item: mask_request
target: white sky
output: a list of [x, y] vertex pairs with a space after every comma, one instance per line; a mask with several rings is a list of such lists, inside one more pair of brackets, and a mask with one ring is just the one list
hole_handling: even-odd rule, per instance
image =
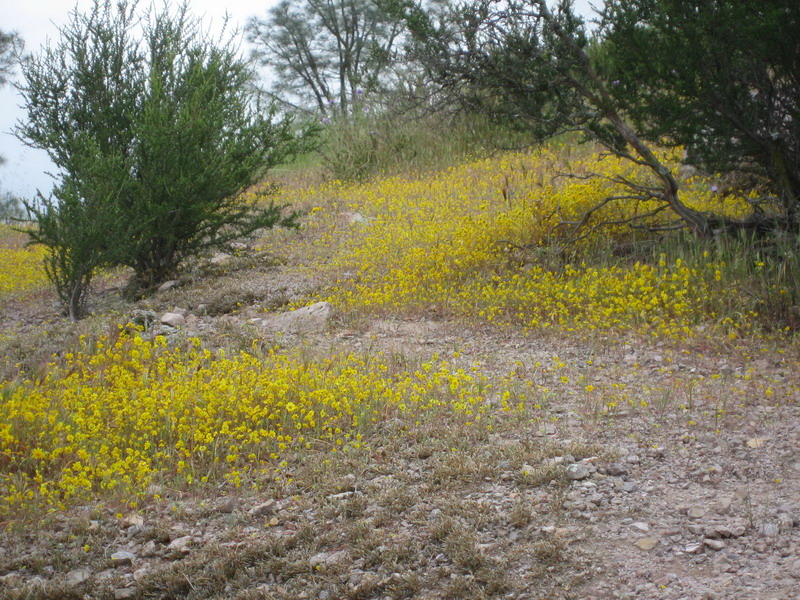
[[[24, 117], [24, 113], [20, 107], [21, 99], [12, 86], [7, 85], [0, 89], [0, 154], [8, 160], [0, 169], [0, 192], [8, 191], [27, 198], [32, 198], [38, 189], [47, 195], [53, 182], [45, 173], [54, 169], [45, 153], [25, 147], [10, 133], [16, 122]], [[57, 27], [66, 23], [68, 14], [75, 5], [74, 0], [0, 0], [0, 28], [5, 31], [17, 31], [24, 41], [26, 51], [36, 53], [48, 39], [57, 40], [58, 36]], [[249, 16], [265, 17], [269, 7], [276, 4], [279, 0], [189, 0], [190, 9], [194, 16], [202, 17], [206, 26], [213, 31], [221, 27], [226, 11], [231, 18], [230, 25], [241, 29]], [[586, 12], [590, 2], [602, 4], [602, 0], [576, 0], [575, 5], [579, 12]], [[76, 0], [79, 10], [85, 10], [92, 5], [92, 0]], [[149, 6], [149, 0], [142, 0], [140, 6]]]

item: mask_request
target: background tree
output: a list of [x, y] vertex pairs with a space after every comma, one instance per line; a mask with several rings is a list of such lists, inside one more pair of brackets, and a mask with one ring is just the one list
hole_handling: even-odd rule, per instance
[[221, 45], [205, 37], [184, 3], [176, 12], [148, 10], [140, 18], [135, 3], [96, 0], [88, 13], [72, 12], [56, 47], [47, 47], [23, 66], [24, 83], [20, 85], [28, 120], [17, 127], [17, 136], [29, 145], [46, 150], [58, 169], [58, 179], [49, 198], [39, 194], [39, 203], [28, 206], [39, 223], [31, 239], [50, 248], [47, 270], [70, 316], [77, 318], [84, 312], [88, 287], [95, 269], [108, 265], [127, 265], [134, 270], [133, 288], [147, 289], [174, 273], [185, 259], [265, 227], [293, 224], [294, 215], [284, 216], [281, 207], [243, 196], [246, 189], [297, 148], [299, 141], [292, 133], [290, 120], [273, 121], [274, 114], [259, 107], [250, 91], [253, 72], [231, 43]]
[[22, 42], [17, 33], [0, 31], [0, 86], [4, 85], [8, 83], [15, 70], [19, 58], [19, 54], [22, 48]]
[[[714, 165], [760, 164], [778, 189], [791, 188], [791, 170], [796, 158], [797, 123], [796, 108], [798, 93], [797, 28], [778, 36], [772, 28], [781, 14], [791, 29], [800, 8], [792, 2], [675, 2], [655, 0], [617, 0], [606, 3], [599, 37], [591, 39], [569, 0], [560, 0], [551, 11], [546, 0], [512, 0], [504, 4], [486, 0], [462, 4], [455, 9], [461, 20], [436, 20], [409, 1], [385, 0], [395, 14], [402, 14], [418, 41], [414, 51], [433, 73], [445, 95], [530, 132], [533, 141], [568, 131], [579, 131], [617, 153], [649, 168], [657, 183], [634, 186], [625, 198], [646, 201], [654, 207], [645, 218], [667, 207], [701, 237], [725, 228], [760, 227], [765, 223], [756, 210], [745, 223], [695, 211], [681, 202], [677, 180], [649, 145], [666, 143], [690, 145], [695, 155]], [[789, 199], [784, 215], [792, 222], [792, 193], [780, 192]], [[746, 114], [748, 124], [737, 133], [734, 123]], [[713, 140], [708, 152], [699, 151], [704, 142]]]
[[401, 29], [401, 21], [387, 13], [373, 0], [284, 0], [270, 10], [266, 19], [251, 17], [246, 26], [247, 39], [255, 46], [255, 55], [261, 64], [274, 70], [276, 81], [272, 92], [283, 100], [304, 108], [314, 108], [323, 113], [329, 112], [333, 102], [343, 114], [347, 113], [359, 90], [371, 90], [377, 87], [389, 69]]
[[[8, 83], [13, 75], [22, 49], [22, 42], [17, 33], [0, 31], [0, 88]], [[0, 165], [5, 164], [5, 158], [0, 154]]]

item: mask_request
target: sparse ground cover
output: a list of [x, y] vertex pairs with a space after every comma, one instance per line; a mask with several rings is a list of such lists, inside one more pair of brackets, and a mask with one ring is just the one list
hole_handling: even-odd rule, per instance
[[[19, 598], [703, 598], [790, 598], [799, 575], [798, 550], [798, 357], [785, 298], [795, 294], [791, 257], [746, 257], [715, 245], [688, 251], [612, 227], [565, 248], [559, 222], [577, 220], [600, 198], [614, 192], [613, 178], [640, 176], [613, 159], [562, 150], [545, 150], [476, 161], [430, 175], [353, 184], [285, 185], [281, 197], [307, 212], [300, 232], [272, 231], [236, 256], [188, 271], [178, 287], [132, 306], [112, 290], [96, 296], [96, 316], [73, 326], [59, 321], [47, 293], [3, 299], [5, 381], [0, 386], [0, 500], [4, 530], [0, 543], [0, 597]], [[323, 300], [338, 311], [322, 330], [296, 336], [262, 327], [272, 312]], [[135, 309], [162, 311], [186, 308], [186, 324], [179, 329], [131, 327]], [[695, 178], [685, 184], [694, 207], [720, 201], [709, 181]], [[625, 220], [630, 210], [611, 204], [603, 220]], [[568, 161], [573, 174], [602, 173], [600, 180], [561, 177]], [[46, 360], [32, 346], [54, 348]]]

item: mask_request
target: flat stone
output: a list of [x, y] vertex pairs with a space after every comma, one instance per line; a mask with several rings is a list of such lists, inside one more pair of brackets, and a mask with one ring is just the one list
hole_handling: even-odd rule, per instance
[[74, 586], [79, 584], [87, 580], [92, 576], [92, 572], [88, 569], [84, 568], [73, 570], [67, 573], [66, 578], [66, 584], [69, 586]]
[[114, 596], [115, 600], [123, 600], [134, 597], [136, 592], [135, 588], [118, 588], [114, 590]]
[[160, 323], [167, 326], [171, 327], [176, 328], [185, 324], [185, 317], [181, 314], [172, 312], [168, 312], [163, 314], [160, 319]]
[[323, 301], [298, 309], [280, 314], [271, 321], [273, 327], [279, 331], [290, 333], [320, 333], [325, 330], [330, 319], [334, 313], [333, 306], [328, 302]]
[[646, 532], [650, 531], [650, 527], [647, 523], [643, 522], [635, 522], [631, 524], [631, 527], [636, 529], [642, 532]]
[[703, 540], [703, 544], [707, 547], [718, 552], [726, 547], [725, 543], [720, 540], [707, 538]]
[[689, 518], [694, 519], [698, 519], [704, 517], [706, 514], [706, 509], [702, 507], [696, 506], [688, 509], [688, 513]]
[[261, 517], [268, 516], [274, 513], [277, 509], [277, 502], [273, 499], [269, 499], [269, 500], [250, 509], [249, 514], [254, 517]]
[[658, 538], [650, 537], [641, 538], [633, 543], [638, 547], [643, 550], [649, 551], [653, 549], [659, 542]]
[[124, 566], [132, 564], [135, 559], [136, 559], [136, 555], [130, 552], [126, 551], [120, 551], [113, 553], [110, 557], [115, 567]]
[[165, 292], [175, 288], [179, 286], [179, 280], [170, 280], [161, 284], [157, 289], [158, 292]]
[[189, 546], [192, 541], [192, 536], [182, 536], [171, 541], [167, 547], [167, 550], [173, 553], [187, 553], [190, 551]]
[[583, 463], [574, 463], [566, 466], [567, 477], [571, 480], [575, 481], [585, 479], [591, 476], [591, 471], [588, 465]]

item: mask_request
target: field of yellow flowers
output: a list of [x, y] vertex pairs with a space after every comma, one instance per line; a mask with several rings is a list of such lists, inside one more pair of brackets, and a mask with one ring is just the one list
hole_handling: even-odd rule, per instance
[[[318, 295], [340, 308], [377, 313], [420, 312], [434, 308], [438, 313], [537, 330], [554, 329], [587, 333], [598, 331], [639, 331], [657, 337], [690, 338], [696, 326], [720, 325], [732, 336], [752, 327], [757, 311], [742, 311], [739, 284], [724, 262], [706, 251], [692, 261], [656, 251], [633, 259], [602, 259], [603, 252], [635, 240], [626, 220], [653, 212], [654, 207], [643, 201], [620, 200], [608, 203], [587, 220], [588, 234], [574, 244], [563, 245], [570, 226], [610, 196], [627, 197], [630, 191], [620, 182], [651, 183], [626, 160], [591, 153], [566, 159], [563, 151], [548, 148], [470, 162], [439, 173], [417, 177], [391, 177], [364, 184], [330, 183], [286, 196], [311, 208], [308, 227], [317, 231], [306, 253], [309, 271], [329, 270], [335, 283]], [[710, 182], [694, 178], [684, 184], [684, 201], [701, 211], [721, 201]], [[746, 198], [727, 198], [725, 206], [731, 217], [747, 213]], [[346, 236], [336, 235], [335, 223], [343, 218], [351, 224]], [[666, 223], [667, 213], [661, 212], [649, 219], [650, 224]], [[611, 224], [593, 231], [590, 227], [602, 222]], [[734, 316], [729, 309], [733, 304], [740, 308]], [[779, 284], [774, 293], [786, 293]]]
[[[689, 340], [702, 328], [735, 338], [755, 329], [758, 310], [726, 310], [739, 302], [738, 283], [726, 264], [707, 252], [692, 262], [657, 251], [633, 258], [598, 257], [613, 245], [635, 241], [622, 221], [653, 211], [646, 203], [613, 202], [591, 218], [614, 223], [565, 248], [563, 224], [578, 220], [606, 197], [626, 195], [621, 181], [648, 183], [629, 163], [591, 153], [571, 157], [554, 148], [473, 161], [439, 173], [382, 179], [362, 184], [330, 183], [284, 190], [285, 199], [308, 212], [299, 238], [288, 232], [271, 232], [259, 244], [275, 254], [291, 253], [290, 272], [324, 274], [328, 283], [303, 302], [327, 300], [345, 314], [393, 315], [435, 314], [535, 333], [549, 330], [586, 337], [597, 332]], [[401, 369], [381, 355], [309, 357], [290, 350], [228, 352], [204, 348], [198, 340], [168, 345], [163, 337], [150, 338], [124, 322], [113, 335], [83, 338], [80, 346], [54, 358], [42, 373], [0, 383], [0, 518], [35, 507], [58, 511], [76, 502], [108, 497], [153, 500], [152, 483], [182, 488], [208, 484], [255, 489], [291, 478], [285, 458], [290, 453], [317, 451], [327, 454], [361, 449], [375, 426], [399, 413], [413, 422], [442, 417], [462, 426], [491, 428], [495, 414], [526, 411], [525, 402], [509, 405], [510, 391], [493, 385], [479, 370], [466, 370], [433, 357], [412, 370]], [[7, 242], [0, 246], [0, 260], [10, 267], [0, 273], [0, 299], [18, 299], [43, 288], [42, 251]], [[685, 201], [700, 209], [718, 201], [709, 182], [696, 178], [685, 183]], [[745, 211], [746, 198], [727, 200], [731, 215]], [[581, 383], [581, 389], [591, 393], [595, 386]]]
[[226, 482], [255, 489], [281, 479], [287, 453], [305, 449], [335, 453], [347, 448], [359, 448], [373, 426], [396, 414], [422, 419], [435, 409], [467, 426], [484, 424], [491, 387], [479, 374], [452, 368], [440, 360], [423, 363], [414, 372], [398, 372], [378, 355], [367, 361], [348, 354], [311, 362], [298, 355], [270, 352], [265, 355], [212, 353], [194, 341], [184, 347], [167, 348], [163, 336], [147, 342], [138, 332], [121, 329], [116, 339], [95, 339], [51, 368], [43, 380], [5, 384], [2, 388], [3, 421], [0, 425], [0, 454], [2, 461], [0, 511], [31, 504], [62, 508], [77, 500], [88, 500], [108, 492], [137, 497], [155, 480], [179, 486]]

